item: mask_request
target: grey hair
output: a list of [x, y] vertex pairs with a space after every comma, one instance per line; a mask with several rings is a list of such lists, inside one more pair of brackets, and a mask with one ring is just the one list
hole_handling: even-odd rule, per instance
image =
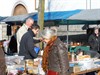
[[41, 36], [46, 39], [49, 39], [53, 37], [53, 36], [57, 36], [57, 31], [56, 31], [52, 29], [47, 28], [45, 29], [41, 32]]
[[25, 22], [25, 23], [29, 21], [33, 21], [35, 20], [30, 17], [28, 17]]

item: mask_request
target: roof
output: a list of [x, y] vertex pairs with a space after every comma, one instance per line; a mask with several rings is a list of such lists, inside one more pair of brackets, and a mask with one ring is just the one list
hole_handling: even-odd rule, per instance
[[[87, 9], [85, 10], [76, 10], [66, 11], [62, 11], [48, 12], [44, 12], [44, 21], [52, 21], [56, 23], [63, 24], [63, 25], [66, 24], [100, 24], [100, 16], [99, 18], [100, 14], [100, 9]], [[12, 23], [17, 22], [21, 22], [21, 23], [25, 21], [26, 19], [26, 18], [30, 17], [34, 19], [36, 21], [38, 21], [38, 13], [32, 13], [28, 14], [15, 16], [11, 16], [6, 18], [6, 19], [2, 20], [2, 21], [7, 23], [10, 22], [14, 22]]]
[[100, 21], [100, 9], [85, 9], [87, 10], [82, 10], [82, 11], [69, 17], [70, 18], [65, 18], [68, 20], [77, 20], [90, 21]]
[[5, 22], [23, 22], [29, 17], [32, 15], [35, 15], [35, 13], [29, 13], [31, 14], [20, 15], [7, 17], [7, 18], [1, 21]]
[[[44, 12], [44, 21], [47, 21], [50, 20], [48, 21], [53, 20], [67, 20], [65, 19], [75, 14], [80, 12], [82, 10], [72, 10], [70, 11], [61, 11], [49, 12]], [[32, 19], [33, 17], [36, 22], [38, 19], [38, 12], [37, 14], [32, 16]]]
[[[66, 20], [66, 18], [68, 18], [73, 15], [80, 12], [82, 10], [71, 10], [69, 11], [62, 11], [48, 12], [44, 12], [44, 21], [52, 21], [58, 23], [58, 21], [61, 22], [59, 21]], [[35, 21], [38, 21], [38, 13], [29, 13], [31, 14], [20, 15], [14, 16], [10, 16], [3, 20], [1, 21], [8, 23], [8, 24], [12, 24], [13, 26], [14, 23], [19, 24], [17, 23], [22, 23], [29, 17], [33, 18]]]
[[0, 15], [0, 22], [4, 19], [8, 17], [1, 17]]

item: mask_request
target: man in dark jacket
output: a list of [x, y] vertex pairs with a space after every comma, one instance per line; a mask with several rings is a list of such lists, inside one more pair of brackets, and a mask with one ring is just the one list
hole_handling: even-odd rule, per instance
[[34, 47], [35, 49], [35, 44], [39, 42], [40, 42], [40, 40], [36, 40], [32, 38], [34, 37], [38, 34], [40, 27], [37, 25], [32, 25], [30, 30], [22, 36], [21, 43], [20, 41], [20, 46], [19, 55], [21, 56], [25, 56], [24, 59], [33, 59], [37, 57], [39, 55], [35, 52]]
[[99, 28], [97, 27], [94, 28], [94, 33], [90, 35], [88, 42], [89, 42], [91, 49], [92, 50], [94, 50], [100, 53], [100, 39]]

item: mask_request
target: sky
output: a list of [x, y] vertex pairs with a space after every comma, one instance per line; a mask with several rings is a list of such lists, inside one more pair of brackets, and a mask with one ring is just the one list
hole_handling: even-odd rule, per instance
[[[45, 0], [45, 11], [65, 11], [69, 10], [82, 9], [96, 9], [100, 8], [100, 0]], [[25, 5], [28, 11], [28, 13], [35, 12], [36, 12], [35, 7], [35, 5], [34, 0], [1, 0], [3, 1], [0, 0], [1, 1], [0, 4], [0, 16], [11, 16], [13, 12], [14, 8], [18, 1], [20, 4], [20, 2]], [[38, 2], [38, 0], [35, 1]], [[49, 6], [51, 7], [48, 7]]]

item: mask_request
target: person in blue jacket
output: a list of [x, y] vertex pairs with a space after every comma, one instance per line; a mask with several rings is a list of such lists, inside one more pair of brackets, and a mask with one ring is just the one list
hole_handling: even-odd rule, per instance
[[[37, 36], [36, 35], [38, 34], [40, 27], [38, 25], [32, 25], [30, 30], [22, 36], [21, 42], [20, 42], [20, 48], [19, 48], [20, 50], [19, 50], [19, 54], [20, 56], [25, 56], [24, 59], [33, 59], [36, 58], [38, 56], [38, 52], [40, 49], [39, 48], [36, 48], [36, 46], [35, 45], [36, 43], [39, 43], [41, 40], [36, 40], [32, 38]], [[38, 50], [38, 51], [37, 50]]]

